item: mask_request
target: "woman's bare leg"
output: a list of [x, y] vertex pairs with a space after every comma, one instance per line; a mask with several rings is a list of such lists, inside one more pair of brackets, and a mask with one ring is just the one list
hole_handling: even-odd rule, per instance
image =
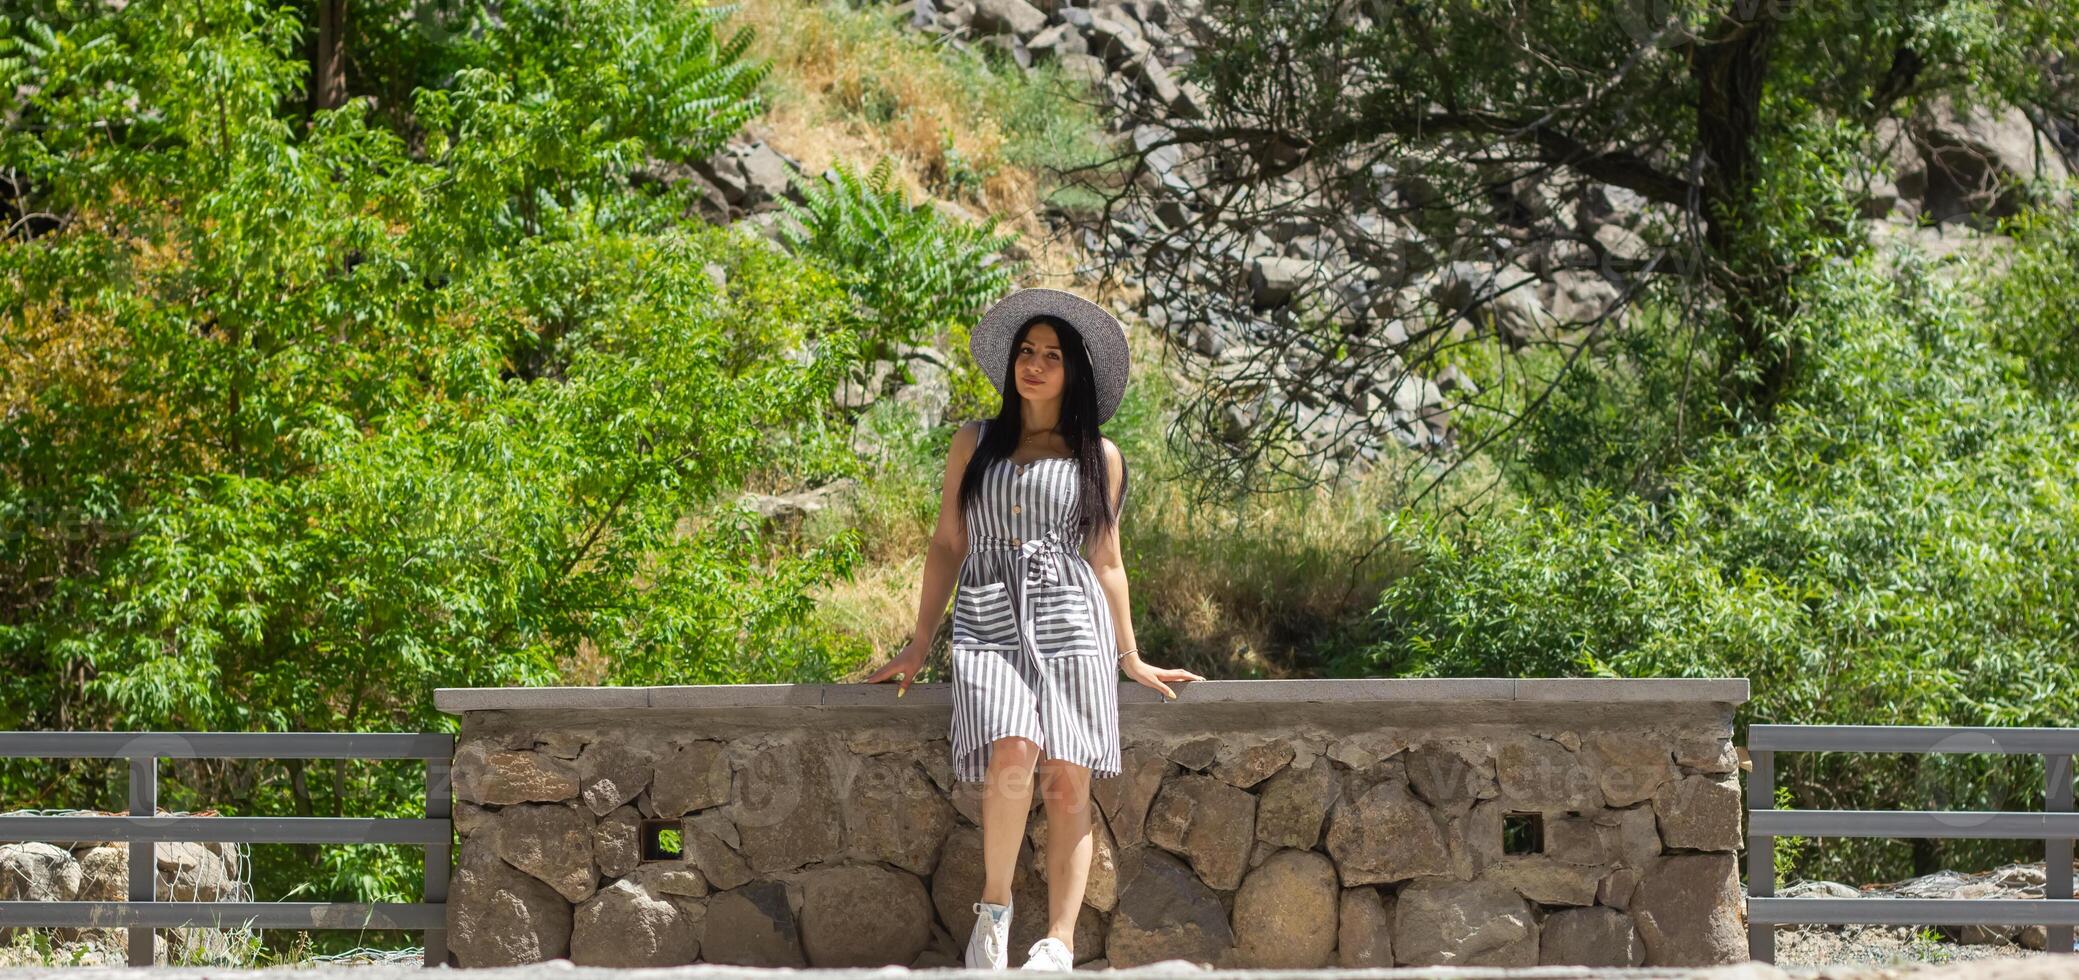
[[1095, 848], [1089, 768], [1049, 758], [1038, 761], [1040, 791], [1047, 816], [1047, 877], [1049, 888], [1049, 918], [1048, 933], [1074, 952], [1074, 930], [1084, 897]]
[[993, 742], [985, 778], [981, 810], [985, 880], [981, 900], [995, 905], [1010, 905], [1016, 861], [1024, 836], [1034, 788], [1034, 771], [1040, 748], [1031, 740], [1016, 736], [998, 739]]

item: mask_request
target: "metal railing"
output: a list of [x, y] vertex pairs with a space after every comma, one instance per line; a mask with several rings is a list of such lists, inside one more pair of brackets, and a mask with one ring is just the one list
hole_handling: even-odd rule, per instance
[[[2079, 837], [2079, 814], [2074, 813], [2073, 756], [2079, 753], [2079, 729], [1970, 727], [1791, 725], [1750, 725], [1746, 742], [1751, 760], [1747, 838], [1748, 913], [1750, 957], [1773, 963], [1776, 924], [1829, 924], [2046, 926], [2047, 950], [2071, 952], [2079, 902], [2073, 900], [2073, 841]], [[1786, 898], [1774, 897], [1774, 840], [1780, 836], [1829, 836], [1887, 838], [2042, 839], [2046, 848], [2044, 899]], [[2046, 812], [1787, 810], [1774, 808], [1774, 754], [1785, 751], [1932, 754], [2022, 754], [2043, 756], [2046, 773]]]
[[[153, 964], [155, 928], [221, 928], [390, 929], [423, 931], [426, 966], [446, 964], [445, 910], [452, 846], [450, 775], [454, 736], [443, 734], [332, 733], [213, 733], [0, 732], [0, 758], [79, 758], [128, 759], [128, 816], [0, 816], [0, 841], [104, 841], [128, 844], [127, 901], [0, 901], [0, 927], [126, 928], [130, 966]], [[417, 845], [425, 848], [424, 897], [420, 903], [156, 902], [156, 842], [184, 842]], [[426, 818], [227, 817], [159, 815], [157, 784], [160, 759], [291, 759], [426, 760]]]

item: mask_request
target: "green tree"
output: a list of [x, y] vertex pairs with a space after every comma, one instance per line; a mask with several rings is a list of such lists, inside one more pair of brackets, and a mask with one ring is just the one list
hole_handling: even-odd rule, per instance
[[[1712, 423], [1669, 432], [1767, 420], [1796, 384], [1805, 341], [1795, 328], [1809, 274], [1861, 246], [1858, 209], [1874, 135], [1882, 125], [1942, 100], [2024, 106], [2038, 118], [2079, 116], [2079, 90], [2068, 69], [2079, 44], [2079, 9], [2067, 0], [1801, 4], [1732, 0], [1619, 0], [1590, 4], [1456, 0], [1210, 0], [1203, 16], [1183, 20], [1195, 53], [1181, 77], [1201, 88], [1174, 96], [1154, 82], [1126, 96], [1132, 143], [1088, 176], [1141, 241], [1129, 256], [1166, 300], [1170, 319], [1243, 333], [1272, 360], [1298, 351], [1361, 369], [1319, 373], [1324, 387], [1367, 368], [1433, 374], [1482, 342], [1452, 332], [1460, 313], [1519, 288], [1514, 275], [1484, 276], [1464, 262], [1611, 278], [1627, 284], [1617, 303], [1677, 311], [1699, 337], [1697, 370]], [[1223, 263], [1258, 252], [1249, 235], [1273, 227], [1335, 235], [1353, 258], [1315, 271], [1280, 308], [1254, 311]], [[1536, 411], [1560, 374], [1541, 357], [1480, 378], [1497, 396], [1476, 404]], [[1630, 198], [1620, 209], [1655, 214], [1643, 242], [1610, 241], [1575, 220], [1582, 208], [1609, 210], [1611, 194]], [[1579, 351], [1607, 336], [1608, 313], [1540, 345]], [[1270, 458], [1278, 427], [1262, 425], [1239, 453]], [[1276, 368], [1235, 373], [1237, 400]], [[1411, 300], [1397, 290], [1441, 276], [1445, 288]], [[1132, 40], [1108, 41], [1107, 57], [1136, 60], [1140, 50]], [[1205, 444], [1221, 445], [1223, 415], [1207, 411]], [[1191, 199], [1195, 211], [1161, 219], [1165, 200]], [[1134, 180], [1105, 183], [1120, 164], [1134, 169]], [[1380, 330], [1382, 315], [1405, 329]]]
[[[720, 36], [721, 11], [660, 0], [557, 0], [473, 11], [465, 29], [441, 36], [375, 32], [353, 55], [381, 67], [433, 46], [445, 73], [391, 80], [360, 74], [342, 105], [306, 114], [308, 68], [296, 11], [224, 0], [80, 5], [55, 0], [10, 10], [0, 25], [0, 172], [6, 179], [0, 270], [0, 666], [13, 681], [0, 696], [0, 727], [37, 729], [422, 730], [450, 725], [430, 704], [434, 686], [538, 684], [579, 676], [613, 683], [791, 681], [829, 678], [858, 654], [845, 640], [805, 628], [809, 590], [857, 563], [856, 535], [776, 554], [735, 500], [771, 442], [820, 439], [822, 407], [859, 356], [851, 299], [834, 275], [746, 235], [682, 220], [688, 201], [630, 183], [638, 167], [707, 155], [757, 110], [762, 66], [741, 59], [748, 35]], [[419, 789], [410, 774], [335, 767], [327, 781], [292, 763], [285, 786], [244, 768], [198, 769], [178, 792], [232, 812], [407, 813]], [[413, 893], [407, 856], [386, 849], [309, 851], [331, 893], [386, 900]], [[5, 805], [118, 805], [100, 768], [31, 769], [12, 763], [0, 770]], [[259, 869], [262, 896], [279, 896], [312, 870], [267, 860]], [[371, 103], [402, 88], [410, 109]]]

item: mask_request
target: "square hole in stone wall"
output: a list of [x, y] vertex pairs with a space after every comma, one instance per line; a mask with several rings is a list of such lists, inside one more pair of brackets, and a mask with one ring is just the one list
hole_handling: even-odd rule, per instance
[[681, 821], [673, 819], [644, 819], [640, 825], [641, 859], [645, 861], [665, 861], [682, 860], [684, 856], [684, 836]]
[[1502, 829], [1502, 851], [1505, 855], [1542, 853], [1544, 848], [1542, 814], [1534, 812], [1519, 812], [1504, 814]]

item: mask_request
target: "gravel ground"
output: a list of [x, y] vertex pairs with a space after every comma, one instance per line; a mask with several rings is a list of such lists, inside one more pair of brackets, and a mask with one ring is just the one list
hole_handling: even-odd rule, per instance
[[[2024, 951], [2019, 955], [1987, 956], [1947, 963], [1838, 962], [1822, 965], [1771, 966], [1758, 963], [1699, 969], [1647, 968], [1626, 970], [1570, 967], [1542, 967], [1518, 969], [1433, 968], [1382, 970], [1313, 970], [1206, 971], [1180, 960], [1104, 972], [1131, 978], [1191, 977], [1206, 980], [1333, 980], [1371, 978], [1436, 978], [1440, 980], [1589, 980], [1593, 978], [1712, 980], [2035, 980], [2079, 980], [2079, 956], [2060, 957]], [[703, 965], [663, 969], [578, 968], [563, 960], [530, 966], [466, 971], [471, 980], [786, 980], [794, 974], [813, 975], [813, 980], [881, 980], [923, 971], [935, 980], [990, 980], [991, 972], [948, 968], [912, 972], [904, 968], [807, 970], [765, 969]], [[242, 980], [290, 980], [318, 973], [351, 973], [351, 980], [422, 980], [423, 968], [392, 963], [360, 966], [333, 965], [257, 970], [155, 967], [146, 973], [115, 967], [21, 967], [0, 969], [4, 980], [207, 980], [234, 976]], [[1856, 937], [1854, 950], [1875, 954], [1878, 942]], [[1820, 947], [1801, 938], [1797, 948], [1815, 950]]]
[[1938, 938], [1931, 930], [1923, 931], [1911, 927], [1854, 925], [1837, 927], [1803, 927], [1778, 930], [1776, 963], [1788, 966], [1928, 964], [1932, 965], [1989, 960], [2008, 960], [2045, 955], [2013, 943], [1961, 944]]
[[[1568, 967], [1509, 969], [1438, 968], [1379, 970], [1260, 971], [1203, 971], [1184, 964], [1160, 964], [1106, 972], [1124, 977], [1190, 977], [1208, 980], [1330, 980], [1372, 978], [1437, 978], [1441, 980], [1589, 980], [1595, 978], [1714, 980], [1977, 980], [1988, 977], [2009, 980], [2079, 980], [2079, 959], [2032, 954], [2025, 957], [2001, 957], [1946, 964], [1915, 964], [1892, 966], [1834, 964], [1822, 967], [1774, 967], [1757, 963], [1702, 969], [1599, 969]], [[576, 968], [553, 963], [534, 966], [468, 971], [472, 980], [782, 980], [780, 974], [814, 974], [813, 980], [885, 980], [892, 975], [925, 972], [936, 980], [988, 980], [988, 972], [953, 969], [910, 971], [899, 967], [874, 970], [766, 970], [706, 966], [629, 970]], [[419, 968], [388, 966], [355, 967], [331, 966], [247, 971], [243, 970], [157, 967], [144, 974], [122, 968], [74, 967], [0, 969], [0, 976], [12, 980], [146, 980], [206, 980], [236, 975], [242, 980], [307, 977], [315, 973], [351, 972], [352, 980], [418, 980], [426, 975]]]
[[[2079, 980], [2079, 955], [2057, 957], [2009, 943], [1959, 945], [1932, 931], [1903, 927], [1851, 925], [1779, 929], [1777, 936], [1777, 965], [1751, 963], [1712, 968], [1438, 968], [1212, 971], [1178, 959], [1129, 969], [1094, 971], [1134, 978], [1190, 977], [1211, 980], [1333, 980], [1340, 978], [1512, 978], [1570, 980], [1603, 977], [1726, 980], [1970, 980], [1993, 978]], [[39, 966], [32, 949], [0, 947], [0, 980], [116, 980], [203, 980], [233, 976], [245, 979], [308, 977], [315, 973], [351, 973], [351, 980], [419, 980], [426, 975], [416, 951], [369, 951], [299, 966], [252, 969], [229, 967], [155, 967], [145, 974], [120, 965], [121, 950], [110, 952], [115, 961], [74, 966]], [[954, 968], [911, 970], [902, 968], [801, 970], [702, 965], [660, 969], [612, 969], [575, 966], [565, 959], [537, 965], [467, 971], [471, 980], [788, 980], [795, 974], [812, 975], [813, 980], [886, 980], [899, 974], [922, 973], [936, 980], [985, 980], [990, 973]]]

